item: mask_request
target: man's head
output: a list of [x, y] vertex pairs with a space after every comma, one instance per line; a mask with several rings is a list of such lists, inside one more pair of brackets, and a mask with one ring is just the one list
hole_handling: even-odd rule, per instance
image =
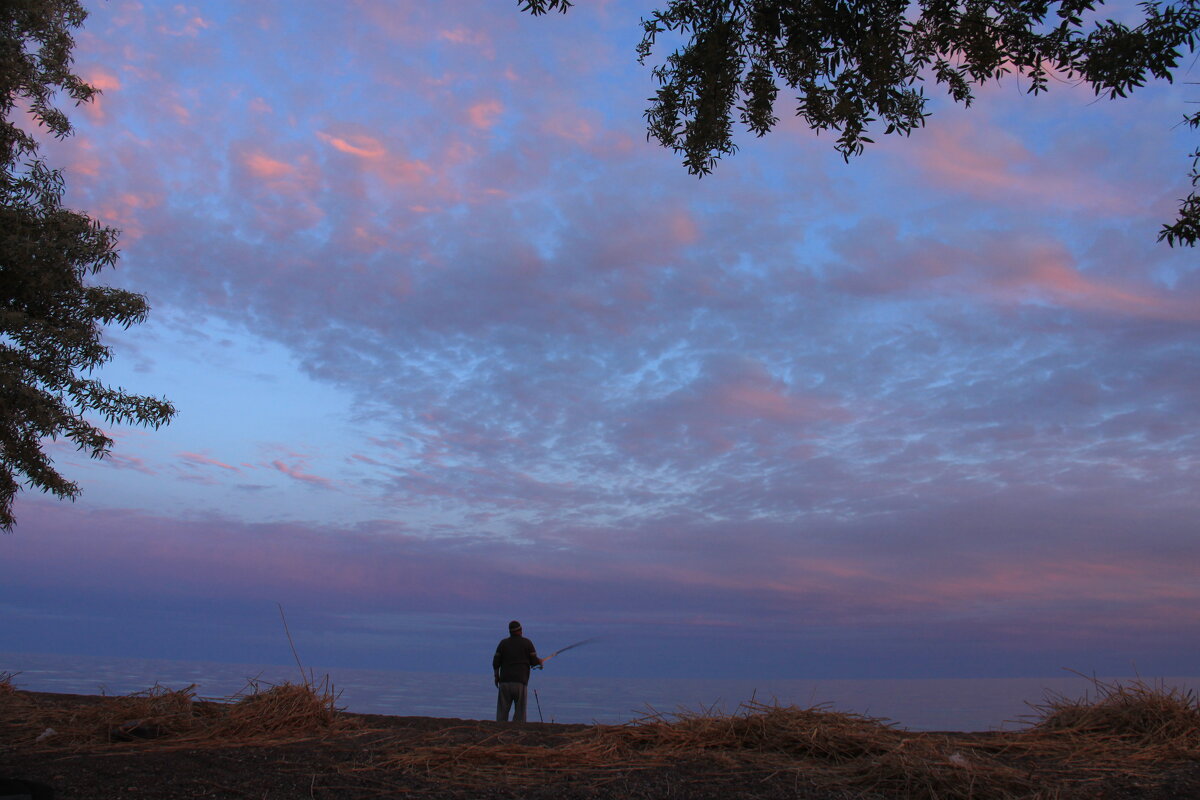
[[515, 620], [510, 621], [508, 626], [510, 635], [515, 636], [519, 636], [522, 634], [522, 630], [521, 623]]

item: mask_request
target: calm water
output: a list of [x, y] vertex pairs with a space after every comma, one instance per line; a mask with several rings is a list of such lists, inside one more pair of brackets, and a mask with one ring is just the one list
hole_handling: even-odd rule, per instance
[[[571, 678], [535, 672], [529, 709], [530, 719], [538, 719], [538, 702], [544, 721], [618, 723], [641, 717], [652, 709], [661, 712], [709, 708], [730, 711], [749, 698], [805, 706], [825, 703], [834, 709], [890, 719], [911, 730], [988, 730], [1021, 727], [1021, 717], [1031, 712], [1026, 702], [1039, 702], [1050, 692], [1080, 698], [1091, 690], [1090, 682], [1078, 677], [994, 679], [812, 680], [728, 680]], [[194, 684], [202, 697], [224, 698], [244, 690], [251, 678], [267, 683], [300, 679], [297, 666], [243, 664], [0, 653], [0, 672], [18, 672], [12, 683], [25, 690], [93, 694], [126, 694], [159, 684], [173, 689]], [[488, 720], [494, 715], [495, 691], [489, 675], [313, 668], [318, 679], [327, 674], [340, 697], [339, 705], [356, 712]], [[1200, 678], [1163, 678], [1166, 684], [1200, 691]]]

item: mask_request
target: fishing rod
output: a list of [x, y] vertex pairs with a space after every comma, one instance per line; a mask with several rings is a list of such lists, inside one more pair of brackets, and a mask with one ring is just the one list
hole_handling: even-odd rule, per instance
[[[568, 645], [554, 652], [542, 660], [543, 663], [560, 654], [567, 651], [590, 643], [595, 641], [600, 637], [593, 637]], [[540, 664], [537, 668], [541, 668]]]
[[[545, 662], [566, 651], [594, 642], [598, 637], [592, 637], [566, 646], [557, 650], [542, 660], [540, 664], [535, 665], [533, 669], [542, 669]], [[544, 722], [539, 697], [536, 688], [533, 691], [538, 710], [540, 722]]]

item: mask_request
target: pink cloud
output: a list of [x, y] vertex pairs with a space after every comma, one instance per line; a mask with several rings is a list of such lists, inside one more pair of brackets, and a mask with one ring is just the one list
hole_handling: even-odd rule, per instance
[[695, 218], [688, 211], [681, 209], [677, 209], [669, 214], [667, 228], [671, 238], [678, 245], [688, 245], [696, 243], [700, 237], [700, 232]]
[[121, 88], [121, 82], [117, 75], [101, 67], [93, 67], [82, 76], [86, 82], [103, 92], [118, 90]]
[[[774, 648], [793, 636], [834, 636], [825, 644], [840, 647], [871, 640], [882, 630], [919, 640], [959, 639], [956, 652], [969, 653], [983, 634], [1001, 651], [1051, 649], [1067, 638], [1087, 647], [1136, 646], [1148, 632], [1169, 632], [1173, 646], [1200, 623], [1200, 590], [1190, 576], [1191, 546], [1171, 554], [1159, 550], [1165, 540], [1144, 541], [1145, 552], [1106, 551], [1104, 541], [1092, 541], [1088, 558], [1073, 558], [1078, 541], [1055, 541], [1041, 535], [1003, 545], [982, 535], [968, 536], [941, 526], [926, 532], [916, 519], [878, 518], [866, 527], [787, 526], [729, 522], [712, 525], [613, 525], [575, 530], [552, 524], [531, 529], [533, 540], [486, 538], [461, 529], [450, 536], [418, 537], [391, 521], [357, 527], [302, 524], [250, 524], [223, 517], [184, 520], [127, 511], [108, 511], [36, 500], [19, 509], [29, 534], [14, 537], [0, 566], [0, 578], [18, 588], [35, 575], [39, 586], [120, 597], [127, 588], [168, 598], [211, 597], [215, 589], [228, 599], [287, 603], [298, 599], [359, 613], [404, 607], [466, 615], [478, 612], [506, 586], [519, 585], [541, 619], [587, 620], [608, 630], [620, 623], [667, 636], [688, 636], [687, 628], [730, 628]], [[50, 579], [35, 565], [55, 563]]]
[[293, 479], [298, 481], [323, 488], [330, 489], [334, 488], [333, 482], [327, 478], [302, 471], [304, 467], [303, 461], [291, 465], [278, 459], [269, 463], [273, 468]]
[[297, 171], [295, 167], [283, 161], [272, 158], [260, 152], [247, 153], [243, 158], [243, 163], [254, 177], [270, 180], [285, 178], [295, 175]]
[[444, 29], [438, 32], [438, 39], [469, 48], [474, 53], [487, 60], [493, 60], [496, 56], [496, 48], [491, 38], [487, 32], [481, 30], [460, 26], [450, 29]]
[[997, 272], [991, 284], [996, 293], [1018, 299], [1041, 297], [1064, 307], [1107, 312], [1126, 316], [1187, 321], [1200, 320], [1200, 306], [1195, 297], [1123, 286], [1116, 281], [1089, 277], [1077, 268], [1072, 257], [1060, 247], [1035, 247], [1025, 260], [1012, 264], [1009, 274]]
[[159, 473], [149, 467], [143, 459], [115, 452], [111, 452], [105, 458], [103, 462], [117, 469], [129, 469], [149, 475], [155, 475]]
[[714, 404], [730, 416], [744, 416], [756, 419], [791, 420], [823, 416], [815, 405], [791, 395], [781, 386], [764, 385], [754, 380], [727, 384], [718, 388], [713, 397]]
[[173, 7], [175, 18], [168, 23], [164, 23], [158, 27], [158, 32], [171, 36], [192, 38], [196, 37], [199, 33], [212, 27], [212, 23], [201, 15], [198, 9], [180, 4]]
[[711, 358], [704, 364], [703, 373], [690, 383], [638, 409], [623, 429], [620, 439], [629, 455], [670, 454], [678, 460], [688, 453], [696, 459], [731, 451], [739, 443], [769, 450], [792, 446], [815, 435], [816, 425], [850, 422], [850, 413], [834, 400], [791, 387], [772, 375], [762, 364], [751, 359], [729, 356]]
[[[428, 161], [410, 157], [405, 154], [394, 152], [378, 137], [369, 133], [344, 126], [336, 126], [332, 130], [316, 131], [316, 137], [332, 149], [360, 160], [362, 172], [349, 174], [361, 174], [382, 181], [389, 189], [421, 187], [423, 197], [442, 192], [432, 186], [438, 177], [438, 169]], [[324, 179], [327, 184], [336, 185], [338, 178], [354, 168], [342, 161], [326, 162], [324, 169]], [[356, 230], [365, 230], [364, 224], [357, 225]]]
[[467, 110], [467, 115], [471, 125], [480, 129], [489, 129], [495, 125], [499, 117], [503, 112], [503, 105], [497, 100], [491, 99], [474, 103]]
[[[1186, 608], [1193, 620], [1200, 619], [1200, 586], [1190, 585], [1185, 576], [1186, 570], [1153, 554], [1139, 556], [1127, 554], [1119, 561], [1069, 557], [1047, 560], [1021, 559], [1018, 553], [1004, 561], [979, 564], [976, 568], [930, 576], [928, 584], [912, 597], [916, 605], [941, 608], [994, 606], [1014, 610], [1067, 608], [1075, 606], [1124, 607], [1133, 620], [1144, 621], [1150, 609], [1165, 603], [1175, 606], [1174, 616]], [[1135, 608], [1146, 609], [1147, 613], [1133, 612]]]
[[288, 152], [287, 156], [269, 154], [266, 149], [256, 146], [246, 149], [241, 142], [231, 144], [234, 161], [243, 168], [234, 174], [234, 185], [240, 193], [233, 201], [245, 225], [254, 226], [278, 239], [287, 237], [316, 224], [326, 216], [324, 191], [331, 176], [323, 174], [311, 151], [292, 143], [280, 145], [274, 149]]
[[[627, 128], [613, 126], [611, 122], [593, 110], [579, 107], [573, 97], [563, 96], [561, 108], [532, 115], [541, 141], [556, 140], [567, 147], [559, 157], [587, 155], [602, 162], [628, 159], [639, 152], [640, 138], [629, 135]], [[545, 148], [539, 143], [539, 149]]]
[[574, 113], [560, 113], [552, 114], [542, 121], [541, 128], [544, 133], [564, 139], [579, 145], [588, 145], [595, 141], [598, 134], [597, 124], [593, 119], [589, 119], [581, 110]]
[[95, 123], [103, 124], [107, 121], [108, 107], [108, 99], [104, 93], [116, 92], [122, 88], [121, 82], [117, 75], [102, 67], [95, 66], [88, 69], [84, 75], [84, 80], [97, 88], [101, 93], [93, 97], [91, 101], [81, 106], [82, 111]]
[[379, 140], [369, 136], [358, 134], [360, 135], [335, 136], [318, 130], [317, 137], [339, 151], [345, 153], [363, 158], [372, 159], [379, 158], [385, 154], [386, 150]]
[[98, 177], [104, 164], [96, 150], [95, 143], [86, 136], [77, 136], [73, 141], [74, 146], [68, 151], [65, 168], [69, 174], [86, 176], [90, 178]]
[[242, 472], [239, 468], [201, 454], [186, 452], [182, 452], [177, 455], [187, 464], [204, 466], [211, 466], [237, 473]]
[[1009, 204], [1037, 203], [1045, 206], [1094, 209], [1107, 213], [1132, 213], [1138, 206], [1116, 188], [1097, 178], [1094, 171], [1071, 170], [1074, 166], [1053, 155], [1034, 153], [1020, 139], [1000, 128], [973, 117], [969, 119], [934, 119], [925, 131], [892, 146], [900, 158], [918, 168], [926, 179], [945, 190]]
[[184, 105], [177, 103], [172, 103], [166, 107], [176, 118], [181, 125], [190, 125], [192, 121], [191, 111]]
[[123, 242], [131, 242], [141, 239], [146, 233], [145, 223], [149, 211], [161, 205], [161, 197], [155, 194], [147, 193], [124, 192], [107, 197], [97, 208], [97, 216], [106, 224], [120, 228]]
[[865, 221], [848, 232], [837, 247], [848, 266], [831, 283], [850, 293], [911, 294], [932, 290], [941, 294], [969, 295], [983, 302], [999, 305], [1045, 304], [1074, 310], [1137, 318], [1183, 321], [1200, 320], [1200, 303], [1195, 292], [1180, 288], [1170, 292], [1154, 285], [1136, 284], [1137, 272], [1089, 274], [1090, 262], [1081, 262], [1061, 241], [1018, 233], [988, 232], [974, 235], [969, 243], [958, 236], [947, 240], [930, 237], [901, 238], [895, 227], [885, 222]]
[[381, 159], [372, 166], [372, 173], [385, 181], [389, 186], [407, 186], [411, 187], [423, 185], [436, 174], [434, 168], [424, 161], [394, 156], [387, 158]]
[[439, 32], [439, 37], [445, 40], [458, 44], [462, 44], [477, 45], [485, 41], [487, 37], [481, 32], [459, 27], [451, 30], [443, 30]]
[[[1030, 152], [1017, 138], [998, 132], [985, 133], [967, 124], [946, 123], [932, 126], [927, 135], [929, 140], [919, 156], [924, 167], [947, 183], [957, 187], [986, 188], [1010, 191], [1032, 178], [1014, 173], [1014, 165], [1027, 163], [1033, 159]], [[977, 138], [984, 135], [988, 136], [986, 145]]]

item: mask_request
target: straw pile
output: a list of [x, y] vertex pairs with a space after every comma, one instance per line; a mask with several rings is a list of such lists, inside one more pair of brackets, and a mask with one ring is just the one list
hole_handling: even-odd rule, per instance
[[249, 684], [253, 691], [235, 697], [213, 727], [213, 734], [222, 738], [242, 740], [287, 737], [299, 734], [314, 734], [334, 728], [339, 719], [336, 703], [337, 696], [331, 689], [327, 676], [319, 686], [310, 681], [299, 685], [287, 682], [263, 688], [256, 683]]
[[173, 745], [272, 744], [336, 732], [347, 727], [336, 706], [336, 697], [326, 679], [323, 683], [264, 685], [251, 681], [241, 693], [219, 700], [198, 700], [192, 686], [175, 690], [157, 685], [147, 690], [123, 696], [105, 696], [88, 703], [68, 707], [42, 702], [24, 692], [0, 692], [0, 720], [9, 744], [39, 748], [76, 750], [142, 744], [159, 750]]
[[1072, 699], [1052, 694], [1043, 704], [1032, 706], [1039, 717], [1033, 725], [1035, 730], [1060, 732], [1095, 737], [1114, 737], [1144, 746], [1176, 746], [1185, 750], [1200, 749], [1200, 699], [1194, 691], [1147, 683], [1140, 679], [1128, 684], [1109, 684], [1093, 680], [1097, 693], [1096, 699]]
[[1004, 748], [1009, 755], [1040, 761], [1044, 774], [1054, 774], [1080, 785], [1093, 783], [1111, 775], [1151, 775], [1169, 764], [1200, 760], [1200, 704], [1194, 692], [1145, 683], [1140, 679], [1128, 684], [1108, 684], [1092, 679], [1097, 695], [1093, 698], [1072, 699], [1052, 694], [1041, 704], [1031, 705], [1035, 713], [1029, 729], [1016, 735]]
[[946, 737], [906, 734], [881, 720], [814, 707], [805, 709], [752, 702], [743, 704], [735, 714], [683, 713], [669, 717], [654, 713], [624, 726], [596, 726], [564, 737], [558, 746], [520, 745], [517, 731], [503, 732], [485, 741], [467, 745], [448, 743], [445, 731], [396, 750], [374, 765], [374, 769], [467, 787], [528, 784], [573, 780], [595, 785], [618, 780], [641, 770], [668, 769], [680, 763], [701, 764], [705, 782], [753, 777], [763, 781], [785, 775], [789, 783], [834, 790], [850, 789], [915, 800], [1010, 800], [1014, 798], [1049, 798], [1057, 795], [1052, 791], [1040, 791], [1023, 771], [998, 762], [985, 752], [971, 750], [969, 756], [950, 746]]
[[14, 740], [14, 744], [22, 744], [32, 741], [55, 747], [82, 747], [127, 738], [123, 733], [141, 727], [141, 733], [153, 732], [155, 737], [192, 732], [198, 725], [193, 704], [193, 687], [173, 691], [157, 685], [148, 690], [121, 697], [103, 697], [92, 703], [64, 709], [52, 705], [46, 706], [27, 694], [15, 692], [0, 697], [6, 731]]
[[1033, 800], [1093, 796], [1096, 785], [1115, 776], [1152, 775], [1169, 765], [1200, 758], [1200, 706], [1194, 693], [1136, 682], [1127, 686], [1098, 684], [1095, 699], [1049, 698], [1026, 730], [979, 735], [911, 733], [895, 728], [885, 720], [831, 711], [822, 706], [803, 708], [748, 702], [733, 714], [698, 713], [652, 714], [622, 726], [597, 726], [530, 745], [520, 729], [504, 729], [480, 741], [464, 741], [454, 728], [397, 745], [369, 766], [376, 778], [401, 788], [410, 777], [472, 789], [576, 783], [597, 788], [648, 771], [685, 767], [682, 772], [709, 787], [722, 781], [731, 788], [753, 782], [786, 781], [787, 786], [898, 800]]

